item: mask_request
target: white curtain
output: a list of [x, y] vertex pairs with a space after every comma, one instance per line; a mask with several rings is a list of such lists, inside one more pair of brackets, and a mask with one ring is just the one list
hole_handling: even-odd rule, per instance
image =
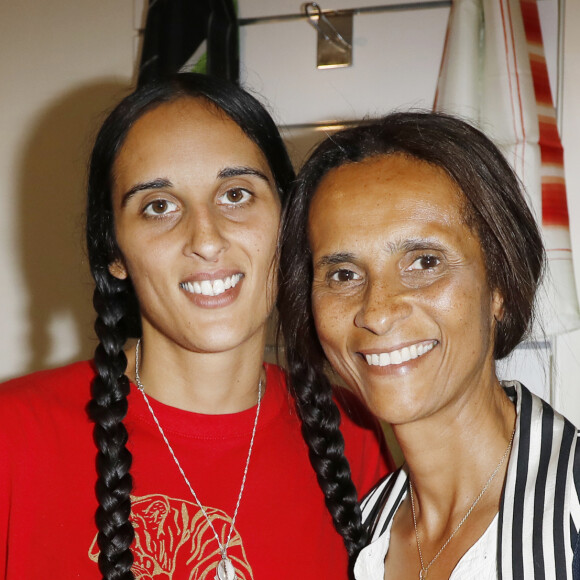
[[453, 0], [434, 108], [466, 118], [490, 136], [511, 162], [527, 190], [530, 206], [542, 227], [549, 265], [546, 281], [540, 293], [539, 310], [544, 329], [550, 335], [580, 327], [580, 314], [573, 271], [561, 143], [558, 135], [554, 108], [549, 86], [536, 0]]

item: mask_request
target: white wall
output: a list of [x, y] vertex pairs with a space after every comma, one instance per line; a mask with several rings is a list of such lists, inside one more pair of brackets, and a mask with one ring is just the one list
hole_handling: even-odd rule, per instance
[[84, 202], [84, 182], [86, 159], [94, 129], [103, 111], [127, 91], [133, 72], [134, 30], [133, 4], [131, 0], [103, 0], [92, 2], [19, 0], [15, 2], [3, 2], [0, 11], [0, 103], [0, 174], [2, 186], [0, 190], [0, 281], [2, 308], [0, 319], [0, 379], [36, 369], [90, 356], [93, 348], [91, 288], [83, 251], [82, 217]]

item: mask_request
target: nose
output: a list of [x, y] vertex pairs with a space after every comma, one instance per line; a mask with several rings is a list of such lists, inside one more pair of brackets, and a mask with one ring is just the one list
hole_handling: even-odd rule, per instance
[[404, 320], [410, 315], [412, 307], [405, 293], [405, 289], [396, 283], [382, 282], [371, 283], [364, 295], [360, 307], [356, 313], [354, 322], [356, 327], [364, 328], [377, 335], [384, 335], [391, 331], [397, 324]]
[[184, 255], [189, 256], [196, 256], [205, 261], [211, 262], [215, 262], [224, 251], [229, 247], [229, 243], [224, 235], [220, 217], [206, 207], [200, 207], [192, 211], [190, 219], [186, 222], [185, 226], [187, 230], [183, 250]]

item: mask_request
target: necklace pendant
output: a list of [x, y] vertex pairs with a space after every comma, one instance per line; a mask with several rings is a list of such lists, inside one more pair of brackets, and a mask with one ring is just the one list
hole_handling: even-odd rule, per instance
[[225, 553], [224, 555], [223, 553], [221, 561], [218, 564], [217, 569], [217, 573], [214, 580], [236, 580], [236, 574], [235, 569], [232, 563]]
[[426, 580], [426, 575], [427, 575], [425, 570], [423, 569], [421, 569], [419, 575], [419, 580]]

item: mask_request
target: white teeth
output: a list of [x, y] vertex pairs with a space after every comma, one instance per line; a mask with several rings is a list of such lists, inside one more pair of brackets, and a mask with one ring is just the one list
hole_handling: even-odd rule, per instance
[[201, 293], [204, 295], [214, 296], [213, 286], [211, 282], [208, 280], [203, 280], [201, 283]]
[[242, 277], [242, 274], [236, 274], [223, 279], [209, 280], [203, 280], [199, 282], [184, 282], [180, 284], [181, 288], [190, 293], [197, 294], [201, 294], [207, 296], [218, 296], [231, 288], [235, 287]]
[[433, 341], [427, 344], [412, 345], [408, 347], [404, 347], [399, 350], [392, 351], [388, 353], [370, 354], [365, 355], [368, 366], [387, 366], [400, 364], [419, 357], [433, 349], [437, 342], [438, 341]]

